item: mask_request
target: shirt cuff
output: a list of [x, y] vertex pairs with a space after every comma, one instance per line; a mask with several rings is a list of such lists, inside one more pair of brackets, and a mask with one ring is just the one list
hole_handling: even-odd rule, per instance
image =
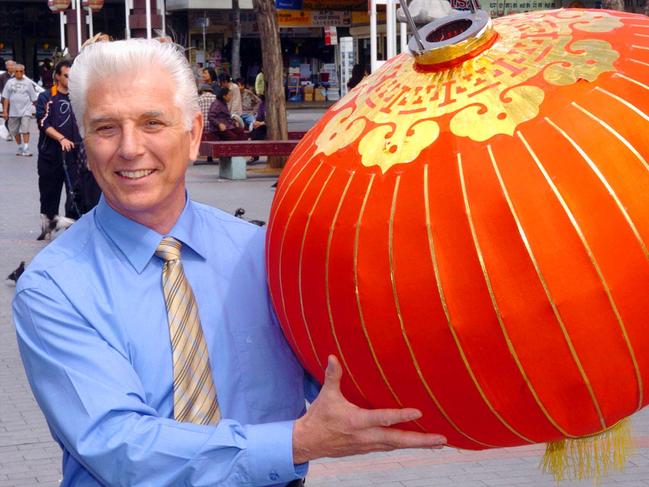
[[286, 421], [247, 426], [248, 456], [250, 467], [249, 471], [253, 485], [263, 485], [287, 483], [298, 478], [303, 478], [306, 474], [308, 464], [294, 465], [293, 458], [292, 436], [294, 421]]

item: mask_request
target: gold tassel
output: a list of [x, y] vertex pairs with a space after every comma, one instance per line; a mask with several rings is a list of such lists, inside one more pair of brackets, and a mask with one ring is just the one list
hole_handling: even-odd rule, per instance
[[633, 455], [635, 448], [631, 434], [630, 421], [626, 418], [604, 431], [592, 436], [564, 439], [548, 443], [545, 454], [540, 466], [544, 472], [553, 474], [557, 482], [564, 480], [577, 480], [592, 479], [596, 482], [613, 470], [620, 471], [624, 469], [627, 459]]

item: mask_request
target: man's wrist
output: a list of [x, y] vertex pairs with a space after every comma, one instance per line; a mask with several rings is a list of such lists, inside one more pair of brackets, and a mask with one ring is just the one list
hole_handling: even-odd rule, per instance
[[60, 143], [67, 138], [65, 136], [61, 136], [58, 140], [59, 144]]

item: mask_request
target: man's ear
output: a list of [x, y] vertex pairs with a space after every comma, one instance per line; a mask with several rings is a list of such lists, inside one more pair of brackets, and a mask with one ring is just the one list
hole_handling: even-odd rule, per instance
[[195, 161], [198, 157], [204, 122], [202, 112], [196, 112], [192, 121], [192, 126], [190, 130], [190, 139], [189, 156], [191, 161]]

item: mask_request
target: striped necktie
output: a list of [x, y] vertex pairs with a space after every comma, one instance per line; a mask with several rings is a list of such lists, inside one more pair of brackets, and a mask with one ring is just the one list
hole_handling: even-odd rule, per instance
[[162, 276], [162, 282], [168, 317], [173, 356], [174, 388], [174, 416], [177, 421], [201, 424], [217, 424], [220, 418], [220, 412], [210, 366], [208, 353], [198, 313], [198, 308], [191, 287], [185, 276], [180, 258], [182, 244], [171, 237], [164, 237], [156, 250], [155, 255], [164, 261]]

